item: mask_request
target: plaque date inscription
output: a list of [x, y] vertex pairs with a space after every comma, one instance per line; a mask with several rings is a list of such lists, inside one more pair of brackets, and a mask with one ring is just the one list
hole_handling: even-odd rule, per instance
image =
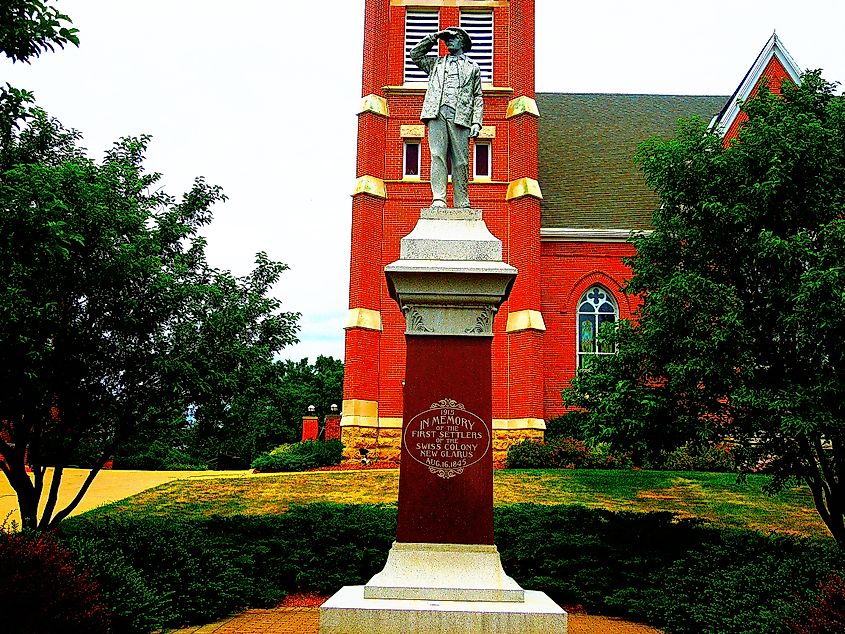
[[431, 473], [446, 479], [462, 474], [466, 468], [478, 462], [490, 451], [491, 437], [489, 426], [477, 415], [465, 409], [463, 404], [448, 398], [432, 404], [430, 408], [414, 416], [405, 427], [403, 441], [411, 458], [427, 467]]

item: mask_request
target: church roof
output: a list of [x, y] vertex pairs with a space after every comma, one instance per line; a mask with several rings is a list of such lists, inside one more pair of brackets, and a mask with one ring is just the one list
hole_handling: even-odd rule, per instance
[[631, 160], [638, 144], [654, 135], [668, 136], [675, 132], [678, 118], [698, 115], [707, 123], [723, 109], [727, 96], [691, 96], [537, 93], [536, 98], [539, 111], [539, 180], [543, 198], [541, 206], [541, 228], [607, 229], [648, 229], [651, 215], [657, 204], [657, 196], [647, 188], [640, 170]]

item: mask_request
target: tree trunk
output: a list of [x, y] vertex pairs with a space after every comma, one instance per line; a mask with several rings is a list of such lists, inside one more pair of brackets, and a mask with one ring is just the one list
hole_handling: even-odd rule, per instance
[[821, 440], [811, 441], [805, 437], [797, 439], [803, 453], [805, 470], [803, 477], [812, 494], [815, 506], [820, 516], [836, 541], [841, 545], [845, 545], [845, 514], [843, 510], [844, 495], [843, 490], [839, 483], [840, 478], [836, 472], [834, 464], [823, 447]]

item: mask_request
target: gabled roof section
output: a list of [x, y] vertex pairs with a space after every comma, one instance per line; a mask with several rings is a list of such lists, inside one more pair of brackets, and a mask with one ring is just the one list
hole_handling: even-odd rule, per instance
[[541, 205], [541, 228], [548, 229], [638, 230], [651, 228], [651, 216], [658, 204], [658, 198], [646, 185], [639, 169], [632, 161], [637, 144], [653, 136], [672, 136], [676, 130], [678, 119], [699, 115], [706, 123], [724, 105], [726, 96], [676, 96], [654, 95], [537, 93], [536, 98], [539, 111], [539, 179], [543, 197]]
[[764, 78], [775, 90], [779, 90], [783, 80], [787, 79], [795, 84], [799, 83], [801, 71], [775, 32], [769, 39], [735, 91], [719, 113], [711, 123], [711, 128], [718, 130], [724, 137], [726, 143], [736, 137], [740, 124], [745, 120], [745, 116], [740, 109], [740, 104], [745, 101], [756, 93]]

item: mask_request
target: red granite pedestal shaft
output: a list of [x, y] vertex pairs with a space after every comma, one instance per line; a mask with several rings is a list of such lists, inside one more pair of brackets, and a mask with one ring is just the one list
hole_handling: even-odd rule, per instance
[[406, 336], [407, 347], [403, 421], [403, 436], [399, 488], [397, 542], [469, 544], [493, 545], [493, 493], [491, 437], [492, 401], [491, 336], [410, 335]]

